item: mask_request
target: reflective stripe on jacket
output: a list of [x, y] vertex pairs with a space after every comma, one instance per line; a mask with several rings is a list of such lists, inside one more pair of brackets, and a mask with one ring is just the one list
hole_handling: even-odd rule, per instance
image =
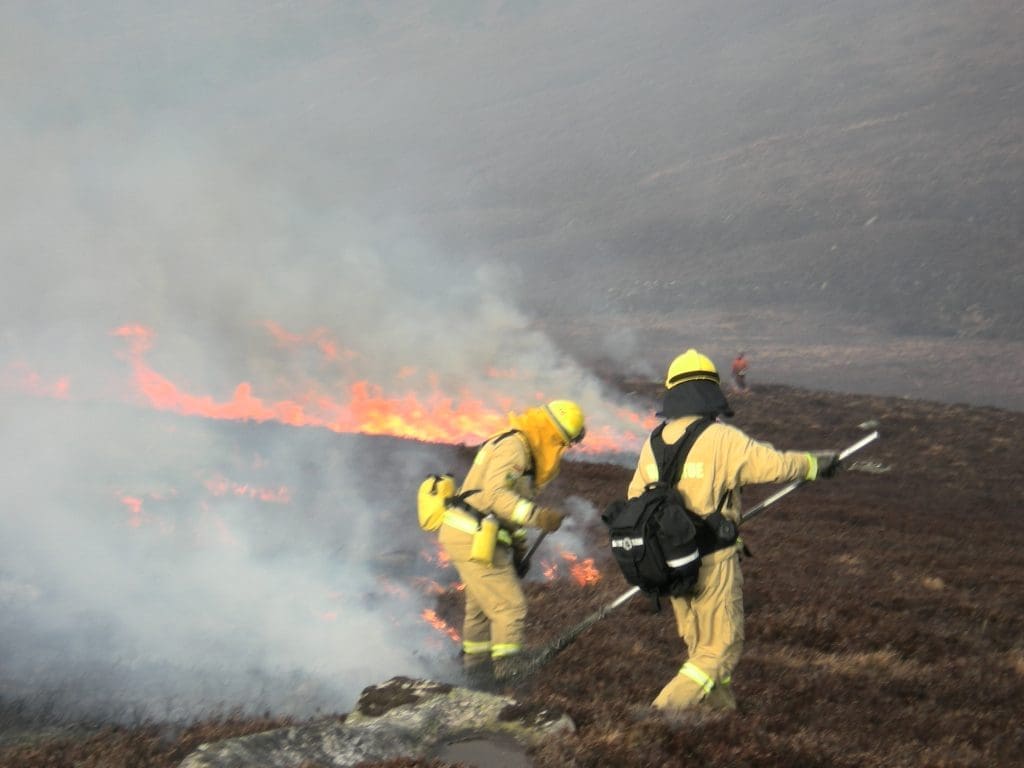
[[467, 503], [480, 512], [493, 512], [498, 518], [503, 528], [514, 532], [522, 526], [532, 526], [535, 508], [533, 501], [535, 494], [532, 471], [533, 460], [527, 440], [521, 433], [514, 432], [497, 440], [493, 436], [479, 449], [460, 489], [460, 494], [473, 489], [479, 491], [466, 497]]

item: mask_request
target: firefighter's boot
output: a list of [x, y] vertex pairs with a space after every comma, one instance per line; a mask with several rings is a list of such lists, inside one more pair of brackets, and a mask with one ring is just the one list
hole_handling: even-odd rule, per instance
[[476, 690], [485, 691], [492, 691], [495, 687], [495, 675], [493, 666], [491, 660], [488, 658], [469, 664], [463, 664], [463, 675], [466, 687]]
[[493, 662], [494, 677], [495, 681], [501, 684], [514, 684], [525, 676], [526, 659], [523, 654], [513, 654], [495, 658]]

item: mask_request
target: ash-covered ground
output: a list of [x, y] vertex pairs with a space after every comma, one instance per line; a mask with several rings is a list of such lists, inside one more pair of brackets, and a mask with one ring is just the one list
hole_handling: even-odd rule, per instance
[[[523, 703], [565, 709], [579, 726], [577, 734], [554, 739], [531, 755], [537, 766], [656, 766], [674, 764], [785, 766], [1019, 766], [1024, 743], [1018, 708], [1024, 696], [1024, 577], [1018, 556], [1024, 540], [1020, 490], [1023, 473], [1015, 449], [1024, 441], [1024, 414], [987, 408], [762, 386], [747, 396], [733, 398], [736, 426], [783, 448], [843, 447], [862, 436], [861, 423], [876, 420], [883, 437], [854, 458], [875, 472], [853, 470], [787, 496], [744, 529], [754, 557], [745, 560], [746, 650], [734, 680], [740, 711], [667, 720], [644, 708], [685, 658], [668, 607], [657, 614], [643, 597], [634, 598], [585, 632], [539, 673], [509, 691]], [[24, 766], [174, 766], [200, 743], [274, 727], [288, 719], [224, 714], [195, 723], [60, 727], [4, 744], [0, 764]], [[528, 581], [530, 644], [542, 647], [629, 588], [609, 560], [605, 534], [598, 521], [578, 529], [603, 576], [595, 585], [581, 587], [565, 579]], [[600, 508], [624, 492], [631, 470], [621, 465], [571, 461], [546, 495], [552, 503], [577, 496]], [[461, 601], [453, 587], [437, 597], [437, 614], [458, 627]], [[656, 384], [627, 383], [637, 397], [654, 399]], [[456, 645], [439, 650], [439, 669], [455, 661]], [[748, 489], [749, 504], [774, 488]], [[437, 762], [399, 761], [404, 766], [445, 765]]]

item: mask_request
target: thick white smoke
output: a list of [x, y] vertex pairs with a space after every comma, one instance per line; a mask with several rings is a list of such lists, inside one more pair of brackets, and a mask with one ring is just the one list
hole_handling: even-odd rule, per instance
[[[473, 400], [497, 416], [551, 397], [579, 400], [590, 423], [628, 436], [638, 430], [590, 373], [539, 330], [516, 298], [538, 278], [489, 257], [489, 241], [450, 255], [422, 222], [473, 236], [463, 200], [482, 184], [470, 178], [435, 190], [437, 164], [459, 154], [433, 122], [430, 97], [404, 75], [396, 81], [366, 69], [392, 60], [357, 38], [362, 25], [387, 24], [367, 13], [334, 17], [327, 35], [317, 14], [279, 6], [180, 4], [165, 12], [140, 4], [10, 5], [0, 12], [0, 56], [10, 64], [0, 85], [4, 191], [0, 195], [0, 454], [5, 502], [0, 528], [0, 697], [69, 716], [186, 718], [236, 708], [297, 714], [345, 708], [364, 685], [392, 675], [429, 673], [455, 646], [418, 618], [430, 601], [412, 582], [439, 571], [419, 555], [431, 542], [415, 528], [412, 506], [417, 482], [427, 472], [451, 467], [443, 447], [394, 449], [320, 429], [191, 417], [155, 409], [156, 399], [140, 390], [140, 365], [164, 387], [207, 407], [232, 403], [241, 382], [262, 405], [290, 401], [328, 422], [361, 380], [388, 404], [448, 398], [452, 409]], [[625, 329], [607, 341], [623, 359], [640, 340]], [[405, 124], [408, 99], [417, 106], [421, 124]]]
[[[305, 714], [345, 707], [362, 686], [394, 674], [423, 674], [431, 661], [452, 653], [417, 616], [427, 600], [410, 585], [415, 574], [417, 551], [425, 545], [413, 525], [396, 526], [396, 513], [409, 514], [409, 475], [427, 460], [413, 449], [378, 475], [352, 455], [359, 445], [333, 435], [171, 418], [123, 408], [29, 402], [16, 414], [6, 411], [0, 459], [11, 471], [5, 484], [9, 500], [0, 527], [0, 615], [3, 620], [1, 693], [36, 708], [75, 716], [185, 718], [237, 709]], [[410, 565], [396, 571], [381, 556], [402, 545]]]

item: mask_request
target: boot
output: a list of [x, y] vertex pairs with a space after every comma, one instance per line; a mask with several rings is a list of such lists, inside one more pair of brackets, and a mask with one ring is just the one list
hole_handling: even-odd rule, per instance
[[526, 677], [529, 671], [529, 657], [525, 654], [521, 653], [500, 657], [494, 660], [494, 678], [498, 683], [513, 684], [518, 682]]
[[496, 684], [494, 670], [491, 660], [488, 658], [481, 661], [477, 661], [471, 664], [464, 664], [463, 669], [463, 675], [466, 687], [471, 689], [488, 692], [494, 690]]

